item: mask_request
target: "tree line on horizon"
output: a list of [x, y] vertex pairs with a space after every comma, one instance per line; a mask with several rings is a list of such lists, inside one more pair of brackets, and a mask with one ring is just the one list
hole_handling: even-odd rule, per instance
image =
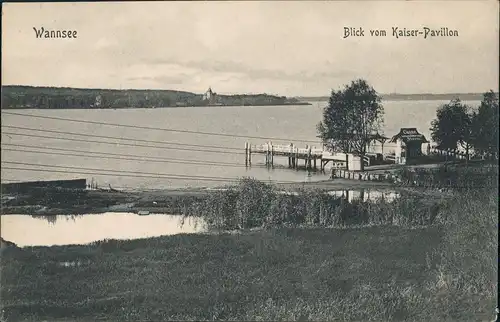
[[[483, 93], [416, 93], [412, 94], [398, 93], [389, 93], [387, 94], [379, 94], [382, 100], [389, 101], [393, 101], [416, 100], [420, 101], [431, 100], [450, 100], [455, 98], [459, 98], [462, 100], [470, 101], [471, 100], [481, 100]], [[305, 101], [328, 101], [330, 97], [326, 96], [299, 96], [298, 99]]]
[[[129, 89], [123, 90], [87, 89], [44, 87], [17, 86], [2, 86], [2, 109], [19, 109], [28, 108], [51, 109], [118, 108], [142, 108], [165, 107], [196, 106], [206, 106], [208, 102], [203, 99], [203, 95], [189, 92], [169, 90], [133, 90]], [[217, 95], [219, 105], [239, 106], [244, 105], [278, 105], [298, 103], [296, 99], [273, 95], [263, 94]]]
[[[322, 120], [317, 127], [317, 131], [324, 144], [330, 151], [365, 156], [367, 151], [367, 144], [382, 130], [384, 111], [381, 97], [367, 81], [362, 79], [356, 79], [339, 90], [332, 90], [327, 106], [324, 108]], [[455, 151], [460, 147], [464, 147], [468, 160], [472, 148], [476, 154], [498, 158], [498, 139], [499, 97], [494, 91], [484, 92], [479, 108], [475, 110], [457, 98], [453, 98], [450, 102], [439, 107], [436, 114], [436, 119], [432, 121], [430, 130], [432, 139], [437, 145], [438, 149]]]

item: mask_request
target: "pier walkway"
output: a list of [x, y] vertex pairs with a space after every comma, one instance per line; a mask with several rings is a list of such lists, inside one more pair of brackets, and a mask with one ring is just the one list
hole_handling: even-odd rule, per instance
[[[306, 148], [299, 148], [293, 144], [285, 145], [274, 145], [270, 142], [262, 145], [252, 145], [248, 143], [245, 144], [245, 162], [246, 166], [251, 166], [252, 160], [252, 155], [256, 154], [265, 155], [265, 164], [269, 166], [274, 166], [274, 157], [288, 157], [288, 166], [295, 169], [299, 168], [299, 161], [303, 160], [304, 167], [308, 169], [317, 169], [318, 163], [319, 163], [320, 170], [324, 170], [325, 166], [331, 161], [337, 168], [344, 168], [346, 165], [346, 153], [334, 153], [327, 151], [324, 149], [306, 145]], [[368, 155], [365, 159], [365, 164], [370, 161]], [[349, 154], [349, 159], [354, 158], [354, 155]]]

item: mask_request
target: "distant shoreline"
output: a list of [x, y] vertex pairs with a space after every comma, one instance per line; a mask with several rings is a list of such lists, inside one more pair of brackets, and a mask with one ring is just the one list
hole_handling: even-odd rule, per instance
[[108, 110], [121, 110], [144, 109], [149, 109], [147, 110], [156, 109], [171, 109], [193, 107], [203, 108], [220, 107], [231, 107], [235, 108], [246, 107], [257, 107], [290, 106], [310, 106], [314, 104], [307, 102], [300, 102], [298, 103], [290, 103], [271, 105], [264, 104], [244, 105], [193, 105], [177, 106], [155, 107], [154, 108], [148, 107], [118, 107], [114, 108], [104, 107], [100, 108], [94, 107], [90, 108], [86, 107], [82, 107], [52, 108], [24, 107], [19, 107], [1, 108], [1, 110], [37, 110], [41, 109], [44, 110], [48, 109], [53, 110]]
[[2, 87], [2, 109], [111, 109], [134, 108], [162, 108], [228, 106], [260, 106], [313, 105], [308, 102], [289, 97], [265, 94], [250, 94], [226, 95], [209, 92], [210, 96], [206, 96], [208, 92], [204, 94], [198, 94], [189, 92], [170, 90], [144, 90], [126, 89], [122, 90], [112, 89], [90, 89], [58, 87], [42, 87], [9, 85]]

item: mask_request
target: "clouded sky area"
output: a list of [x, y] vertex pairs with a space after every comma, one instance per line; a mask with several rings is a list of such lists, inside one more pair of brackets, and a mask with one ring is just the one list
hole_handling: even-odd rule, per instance
[[[365, 78], [381, 93], [411, 93], [480, 92], [498, 88], [499, 53], [498, 48], [499, 26], [497, 0], [485, 1], [404, 1], [266, 2], [262, 1], [244, 2], [52, 3], [2, 4], [2, 84], [100, 88], [174, 89], [202, 93], [210, 86], [220, 93], [267, 93], [291, 96], [308, 95], [329, 95], [331, 89], [337, 89], [356, 78]], [[422, 28], [458, 30], [459, 37], [402, 37], [398, 39], [392, 36], [392, 27], [412, 29]], [[51, 30], [77, 30], [77, 39], [37, 39], [33, 27]], [[365, 31], [365, 37], [344, 37], [344, 27], [362, 27]], [[371, 37], [369, 29], [386, 29], [387, 37]]]

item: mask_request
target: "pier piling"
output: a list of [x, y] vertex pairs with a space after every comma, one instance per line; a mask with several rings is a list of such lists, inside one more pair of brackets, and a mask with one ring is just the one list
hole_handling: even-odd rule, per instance
[[245, 166], [248, 167], [248, 163], [249, 159], [248, 161], [249, 151], [249, 144], [247, 141], [245, 144]]
[[251, 165], [251, 157], [252, 151], [251, 146], [249, 143], [248, 152], [248, 163], [250, 167]]
[[[327, 164], [331, 161], [335, 167], [338, 163], [342, 163], [341, 167], [345, 167], [345, 155], [337, 155], [337, 153], [331, 153], [321, 148], [317, 148], [310, 145], [306, 145], [305, 148], [299, 148], [292, 143], [283, 145], [276, 145], [269, 141], [264, 144], [258, 145], [253, 145], [249, 142], [245, 142], [245, 163], [246, 167], [251, 167], [252, 159], [252, 153], [260, 154], [265, 156], [265, 165], [269, 168], [274, 168], [274, 158], [275, 156], [287, 158], [288, 168], [299, 170], [299, 169], [318, 170], [325, 171]], [[304, 165], [302, 165], [300, 160], [304, 160]]]
[[270, 162], [271, 167], [274, 167], [274, 150], [272, 142], [270, 142]]

